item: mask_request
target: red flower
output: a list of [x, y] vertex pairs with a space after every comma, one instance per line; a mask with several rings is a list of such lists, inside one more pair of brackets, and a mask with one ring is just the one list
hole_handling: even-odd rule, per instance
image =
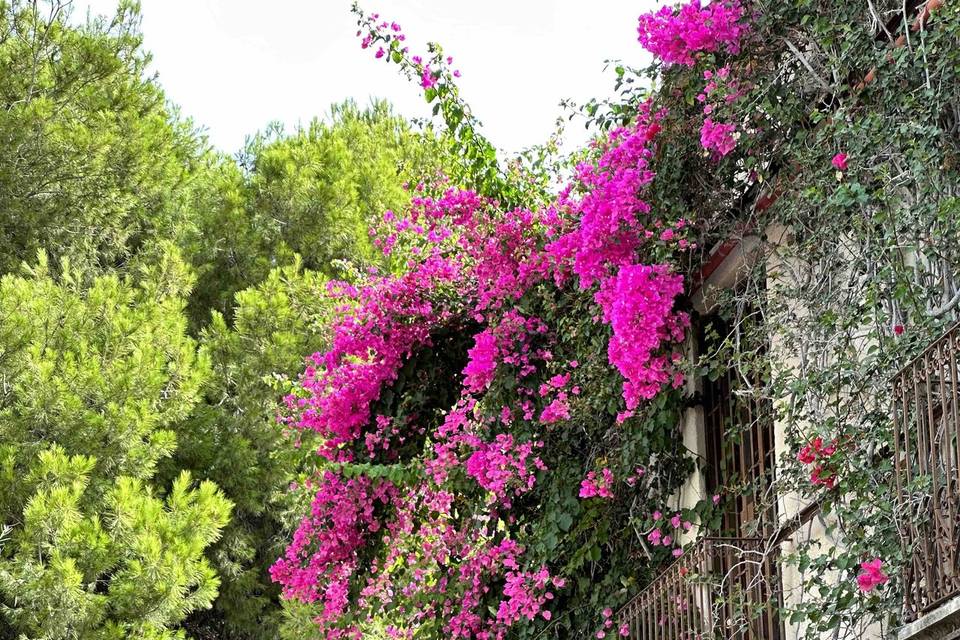
[[819, 484], [824, 486], [829, 489], [832, 489], [836, 483], [836, 476], [831, 471], [827, 470], [821, 465], [817, 465], [811, 473], [811, 482], [814, 484]]
[[836, 440], [831, 441], [829, 445], [825, 446], [821, 437], [816, 437], [798, 452], [797, 459], [802, 463], [808, 465], [816, 463], [811, 472], [810, 479], [813, 484], [823, 485], [831, 490], [836, 484], [838, 478], [830, 463], [829, 458], [835, 453], [837, 444]]
[[847, 168], [847, 160], [848, 156], [844, 153], [837, 153], [832, 159], [832, 164], [837, 170], [841, 171], [845, 171]]

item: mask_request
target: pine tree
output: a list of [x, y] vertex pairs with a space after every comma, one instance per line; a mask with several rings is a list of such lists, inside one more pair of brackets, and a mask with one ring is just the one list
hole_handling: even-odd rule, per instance
[[232, 506], [215, 485], [207, 480], [195, 487], [188, 472], [179, 473], [171, 483], [158, 486], [152, 482], [159, 462], [173, 453], [177, 439], [171, 427], [188, 416], [199, 398], [200, 386], [209, 374], [209, 361], [186, 334], [183, 298], [192, 282], [181, 260], [170, 254], [134, 277], [99, 276], [88, 286], [67, 262], [56, 280], [44, 255], [26, 276], [5, 275], [0, 283], [0, 520], [8, 530], [0, 555], [0, 637], [106, 639], [183, 637], [172, 628], [192, 611], [211, 606], [220, 582], [203, 551], [221, 535]]
[[292, 264], [295, 255], [300, 255], [304, 268], [342, 279], [355, 267], [375, 266], [390, 267], [382, 254], [370, 243], [369, 228], [386, 209], [399, 210], [410, 198], [402, 186], [416, 177], [433, 173], [443, 167], [444, 157], [434, 135], [415, 131], [408, 122], [393, 113], [388, 103], [376, 102], [364, 110], [349, 101], [333, 106], [328, 120], [315, 119], [309, 125], [287, 134], [279, 124], [251, 138], [239, 159], [239, 166], [234, 160], [207, 153], [191, 185], [190, 210], [195, 212], [195, 224], [183, 244], [198, 273], [198, 286], [191, 300], [191, 315], [198, 327], [206, 323], [211, 309], [231, 318], [235, 293], [263, 282], [272, 268]]
[[327, 342], [326, 328], [332, 309], [325, 293], [326, 279], [322, 274], [303, 270], [297, 258], [292, 265], [272, 270], [263, 284], [237, 293], [233, 327], [217, 311], [201, 335], [201, 342], [212, 363], [212, 375], [204, 389], [206, 400], [180, 428], [180, 445], [168, 464], [170, 475], [187, 468], [196, 476], [215, 481], [235, 504], [233, 521], [226, 527], [222, 538], [208, 553], [222, 579], [221, 594], [211, 611], [198, 611], [189, 621], [187, 627], [199, 637], [252, 638], [275, 637], [280, 611], [279, 590], [269, 577], [268, 568], [283, 551], [282, 534], [296, 525], [297, 496], [288, 489], [317, 462], [308, 440], [295, 449], [277, 419], [283, 397], [303, 368], [303, 354], [321, 350]]
[[201, 143], [187, 122], [179, 121], [166, 105], [163, 91], [145, 72], [149, 57], [143, 52], [137, 3], [125, 2], [111, 19], [99, 18], [78, 27], [71, 15], [71, 2], [64, 0], [0, 0], [0, 255], [0, 273], [13, 271], [42, 249], [56, 260], [67, 257], [76, 268], [99, 270], [122, 265], [156, 239], [173, 239], [190, 225], [190, 212], [183, 204]]

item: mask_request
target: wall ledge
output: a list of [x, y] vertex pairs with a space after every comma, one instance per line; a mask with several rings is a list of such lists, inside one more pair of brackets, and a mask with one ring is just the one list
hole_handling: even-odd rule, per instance
[[897, 640], [960, 640], [960, 596], [946, 602], [938, 608], [901, 628], [897, 634]]

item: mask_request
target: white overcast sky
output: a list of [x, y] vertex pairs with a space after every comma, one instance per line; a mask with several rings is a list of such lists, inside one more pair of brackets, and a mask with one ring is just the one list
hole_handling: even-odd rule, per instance
[[[349, 97], [364, 105], [373, 97], [389, 98], [399, 112], [410, 117], [430, 115], [416, 87], [400, 77], [395, 66], [374, 59], [371, 50], [361, 50], [348, 0], [142, 0], [145, 47], [153, 53], [153, 68], [171, 100], [206, 130], [213, 145], [230, 154], [242, 148], [245, 137], [277, 119], [289, 127], [326, 114], [330, 105]], [[422, 49], [427, 40], [439, 41], [461, 71], [462, 93], [484, 124], [485, 133], [497, 147], [512, 151], [543, 141], [552, 133], [561, 98], [583, 99], [612, 93], [612, 73], [602, 74], [605, 59], [621, 59], [634, 66], [648, 61], [636, 38], [637, 16], [659, 4], [654, 0], [483, 0], [381, 0], [360, 5], [402, 25], [412, 49]], [[82, 18], [88, 7], [95, 13], [112, 13], [117, 0], [75, 0], [75, 17]], [[582, 123], [570, 129], [569, 138], [583, 139]]]

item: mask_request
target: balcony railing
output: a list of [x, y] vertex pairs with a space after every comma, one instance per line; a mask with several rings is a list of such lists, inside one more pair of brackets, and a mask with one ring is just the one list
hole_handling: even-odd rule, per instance
[[912, 620], [930, 611], [952, 597], [960, 595], [960, 483], [960, 450], [958, 444], [960, 385], [960, 323], [931, 345], [893, 378], [893, 410], [896, 474], [899, 503], [906, 517], [902, 532], [904, 547], [910, 555], [904, 574], [906, 619]]
[[780, 590], [775, 558], [763, 540], [752, 538], [704, 538], [671, 565], [639, 594], [617, 613], [615, 626], [627, 625], [630, 640], [779, 640], [784, 637], [779, 616]]

